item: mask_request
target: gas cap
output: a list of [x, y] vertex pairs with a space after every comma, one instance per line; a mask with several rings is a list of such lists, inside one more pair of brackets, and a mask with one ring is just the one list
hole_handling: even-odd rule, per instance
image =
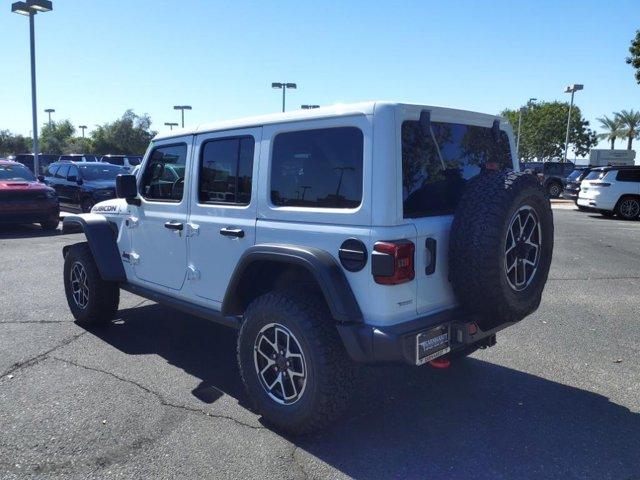
[[353, 272], [357, 272], [363, 269], [367, 262], [367, 251], [366, 247], [362, 241], [355, 238], [349, 238], [343, 242], [339, 250], [339, 258], [342, 266], [348, 271]]

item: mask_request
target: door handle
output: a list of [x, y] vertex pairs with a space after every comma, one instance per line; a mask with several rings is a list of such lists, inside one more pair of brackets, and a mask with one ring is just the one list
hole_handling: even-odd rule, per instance
[[226, 228], [221, 228], [219, 232], [221, 235], [229, 237], [242, 238], [244, 237], [244, 232], [242, 229]]
[[174, 221], [169, 221], [164, 224], [165, 229], [166, 228], [175, 231], [182, 231], [184, 227], [183, 223], [178, 222]]

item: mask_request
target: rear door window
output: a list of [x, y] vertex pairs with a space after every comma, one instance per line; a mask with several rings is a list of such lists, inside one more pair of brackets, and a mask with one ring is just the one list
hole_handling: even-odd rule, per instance
[[504, 170], [513, 168], [508, 135], [501, 129], [496, 139], [491, 128], [452, 123], [432, 122], [433, 135], [423, 135], [418, 121], [405, 121], [402, 125], [402, 156], [403, 208], [405, 218], [412, 218], [452, 214], [462, 195], [467, 181], [478, 174], [485, 168]]
[[47, 176], [54, 176], [59, 166], [58, 164], [53, 164], [51, 165], [50, 165], [47, 172]]
[[640, 182], [640, 169], [638, 170], [619, 170], [616, 178], [618, 181], [625, 182]]
[[61, 165], [59, 169], [57, 171], [55, 175], [56, 178], [65, 179], [66, 179], [69, 169], [69, 165], [67, 164], [65, 165]]
[[276, 206], [286, 206], [345, 209], [358, 207], [362, 201], [363, 173], [362, 175], [364, 135], [358, 127], [336, 127], [283, 133], [277, 135], [273, 142], [271, 169], [271, 203]]

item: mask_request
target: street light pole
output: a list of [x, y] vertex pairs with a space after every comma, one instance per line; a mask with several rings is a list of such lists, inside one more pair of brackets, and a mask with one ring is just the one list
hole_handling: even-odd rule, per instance
[[165, 122], [164, 124], [165, 126], [169, 126], [171, 131], [172, 131], [174, 126], [178, 126], [180, 124], [173, 122]]
[[285, 112], [286, 106], [286, 90], [289, 89], [297, 89], [297, 84], [295, 83], [273, 82], [272, 84], [272, 88], [277, 89], [282, 89], [282, 112]]
[[85, 136], [85, 129], [88, 127], [85, 125], [81, 125], [77, 128], [80, 128], [82, 131], [82, 137], [84, 140]]
[[303, 104], [305, 105], [301, 105], [301, 109], [313, 109], [320, 108], [320, 106], [319, 105], [311, 104], [313, 105], [307, 104]]
[[527, 111], [526, 110], [531, 103], [537, 100], [536, 98], [530, 98], [528, 102], [526, 107], [521, 107], [519, 111], [518, 126], [518, 130], [516, 146], [516, 158], [520, 161], [519, 151], [520, 141], [521, 130], [522, 118], [523, 111]]
[[184, 111], [187, 110], [192, 110], [192, 107], [188, 105], [176, 105], [175, 107], [174, 105], [174, 110], [181, 110], [182, 128], [184, 128]]
[[569, 137], [571, 116], [574, 99], [574, 95], [576, 91], [582, 90], [585, 87], [581, 84], [573, 84], [567, 86], [564, 93], [571, 93], [571, 97], [569, 110], [568, 115], [566, 135], [564, 155], [564, 162], [567, 162], [568, 150]]
[[55, 112], [55, 109], [47, 108], [49, 109], [44, 109], [45, 113], [48, 113], [48, 124], [50, 128], [51, 126], [52, 121], [51, 118], [51, 114]]
[[30, 49], [31, 71], [32, 106], [33, 138], [34, 169], [34, 173], [36, 176], [40, 174], [39, 165], [39, 150], [37, 118], [37, 104], [36, 81], [35, 47], [35, 31], [34, 19], [35, 13], [30, 11], [29, 15], [30, 33]]
[[34, 169], [35, 175], [39, 175], [39, 146], [38, 141], [37, 118], [36, 81], [35, 52], [35, 33], [34, 16], [39, 12], [44, 13], [52, 10], [52, 2], [48, 0], [28, 0], [26, 1], [19, 1], [12, 4], [11, 7], [12, 12], [27, 16], [29, 17], [30, 37], [31, 82], [32, 96], [32, 107], [33, 139]]

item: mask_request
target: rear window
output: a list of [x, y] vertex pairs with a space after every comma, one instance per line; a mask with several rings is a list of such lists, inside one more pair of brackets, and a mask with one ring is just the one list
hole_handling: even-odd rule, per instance
[[274, 140], [271, 167], [271, 202], [277, 206], [294, 206], [324, 208], [355, 208], [360, 205], [362, 198], [363, 132], [355, 127], [338, 127], [332, 128], [299, 131], [278, 134]]
[[495, 139], [491, 128], [450, 123], [432, 122], [433, 135], [422, 135], [418, 121], [405, 121], [402, 125], [402, 149], [403, 209], [405, 218], [452, 214], [460, 199], [467, 181], [478, 174], [486, 167], [501, 170], [512, 169], [512, 160], [508, 137], [503, 130]]
[[115, 165], [123, 166], [124, 164], [124, 158], [120, 157], [103, 157], [101, 161], [106, 162]]
[[594, 170], [589, 173], [585, 178], [585, 180], [598, 180], [604, 177], [606, 173], [605, 171], [599, 170]]
[[579, 177], [586, 171], [583, 169], [575, 169], [577, 170], [573, 170], [567, 177], [567, 181], [575, 181], [579, 179]]

